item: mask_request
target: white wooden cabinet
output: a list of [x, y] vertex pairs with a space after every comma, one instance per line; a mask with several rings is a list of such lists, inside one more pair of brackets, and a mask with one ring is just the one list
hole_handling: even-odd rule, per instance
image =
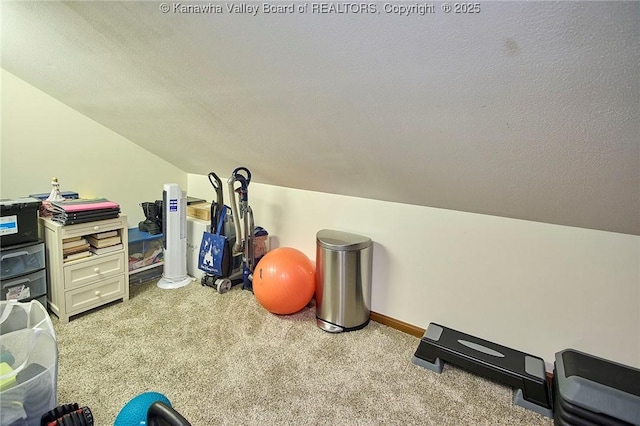
[[[128, 257], [128, 229], [126, 215], [121, 215], [117, 218], [74, 225], [64, 226], [47, 218], [40, 218], [41, 230], [45, 243], [49, 276], [48, 283], [48, 308], [64, 323], [68, 322], [70, 317], [120, 299], [126, 302], [129, 298]], [[104, 232], [118, 230], [122, 243], [122, 249], [104, 254], [91, 256], [63, 263], [63, 240], [68, 238]]]

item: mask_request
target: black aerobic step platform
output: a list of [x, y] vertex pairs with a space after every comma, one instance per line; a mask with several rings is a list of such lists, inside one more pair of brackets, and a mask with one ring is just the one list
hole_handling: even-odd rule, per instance
[[[621, 421], [612, 417], [598, 413], [583, 409], [566, 401], [555, 391], [553, 400], [554, 402], [554, 426], [632, 426], [632, 424], [627, 422]], [[556, 375], [558, 371], [554, 370], [554, 387], [556, 390], [558, 385]]]
[[542, 358], [534, 356], [487, 341], [437, 324], [430, 323], [412, 359], [413, 363], [438, 373], [442, 372], [444, 361], [453, 364], [473, 373], [508, 386], [514, 388], [513, 403], [553, 419], [553, 412], [550, 387], [547, 381], [544, 362]]
[[640, 425], [640, 370], [610, 361], [572, 349], [567, 349], [556, 354], [554, 373], [554, 422], [556, 426], [584, 425], [611, 426], [617, 426]]

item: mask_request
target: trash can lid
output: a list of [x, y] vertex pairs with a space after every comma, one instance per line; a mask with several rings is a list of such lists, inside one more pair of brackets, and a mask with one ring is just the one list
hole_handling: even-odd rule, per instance
[[327, 249], [343, 251], [351, 251], [360, 250], [371, 246], [372, 242], [370, 238], [363, 236], [340, 231], [323, 229], [317, 232], [317, 243], [319, 246]]

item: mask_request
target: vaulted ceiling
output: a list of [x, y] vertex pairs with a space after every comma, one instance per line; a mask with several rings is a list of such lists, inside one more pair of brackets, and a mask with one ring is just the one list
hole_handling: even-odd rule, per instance
[[[178, 2], [130, 1], [44, 2], [2, 1], [2, 68], [189, 173], [228, 175], [237, 165], [249, 166], [256, 182], [318, 191], [640, 235], [640, 61], [639, 30], [640, 2], [481, 2], [479, 13], [444, 13], [441, 1], [423, 10], [398, 8], [428, 3], [396, 2], [266, 2]], [[293, 11], [266, 13], [264, 5], [293, 5]], [[255, 15], [242, 6], [256, 6]]]

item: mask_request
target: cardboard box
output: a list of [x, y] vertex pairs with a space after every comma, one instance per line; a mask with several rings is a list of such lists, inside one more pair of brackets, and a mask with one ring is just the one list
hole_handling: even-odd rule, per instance
[[187, 216], [207, 221], [211, 220], [211, 203], [201, 203], [197, 204], [187, 205]]

